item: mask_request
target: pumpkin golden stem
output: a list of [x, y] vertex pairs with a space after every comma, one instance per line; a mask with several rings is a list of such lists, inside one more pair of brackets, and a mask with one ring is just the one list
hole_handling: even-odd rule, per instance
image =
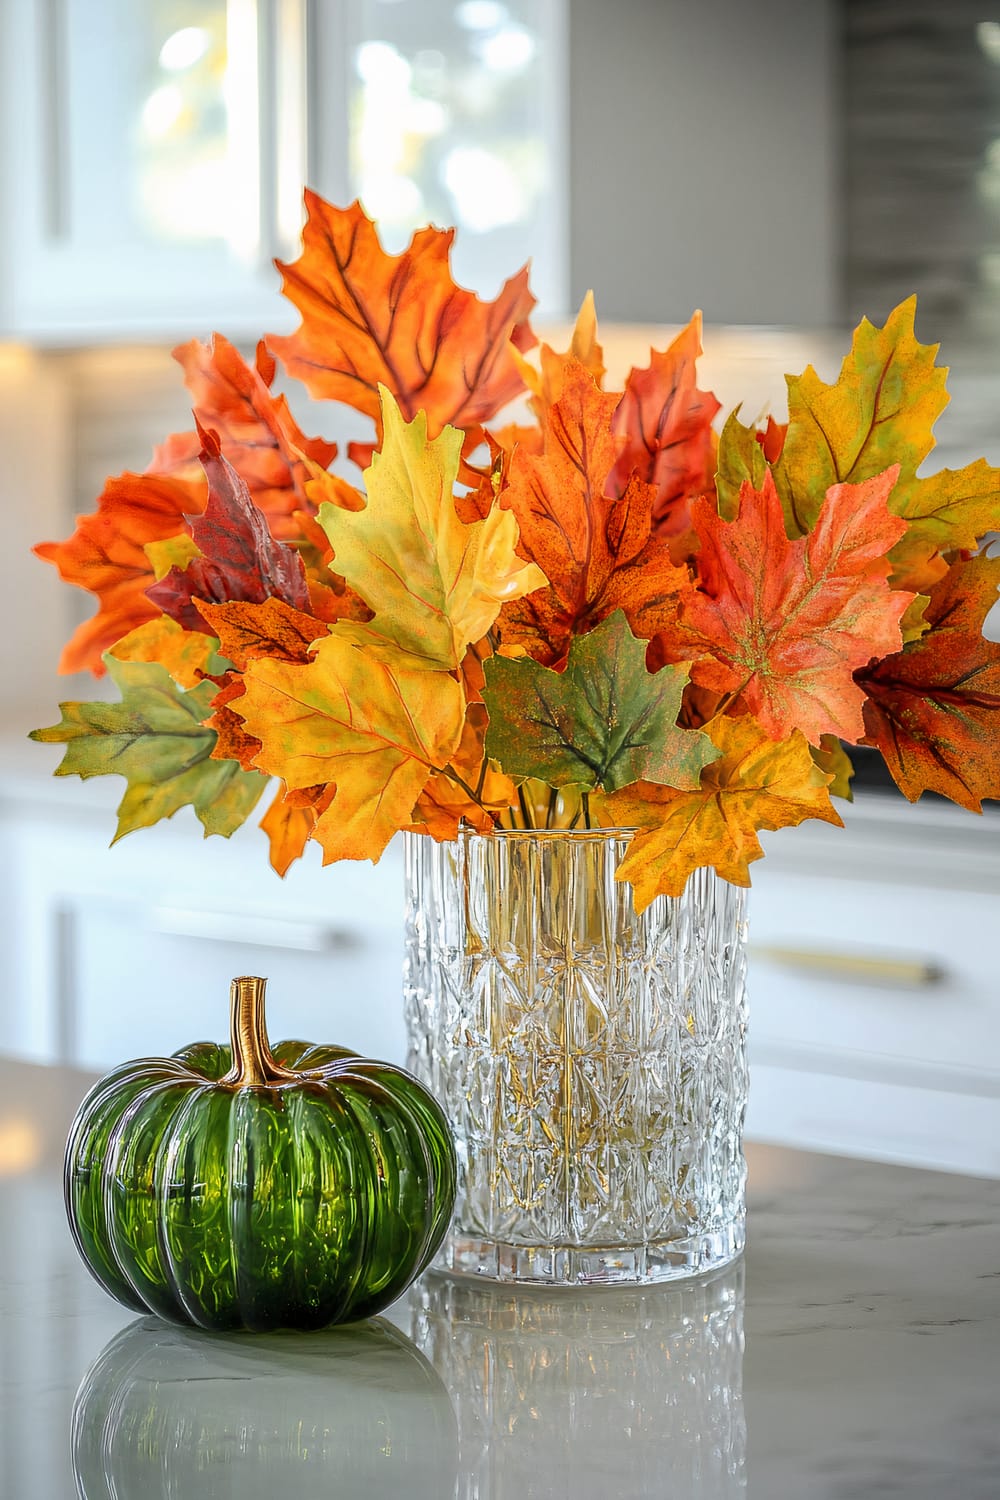
[[221, 1080], [223, 1084], [238, 1087], [251, 1085], [265, 1086], [297, 1079], [298, 1075], [277, 1062], [271, 1052], [265, 1024], [265, 1003], [266, 979], [254, 976], [243, 976], [233, 979], [231, 986], [231, 1009], [230, 1020], [233, 1063], [231, 1069]]

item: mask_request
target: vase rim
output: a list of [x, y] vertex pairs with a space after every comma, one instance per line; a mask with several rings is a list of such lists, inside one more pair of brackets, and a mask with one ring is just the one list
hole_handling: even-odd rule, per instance
[[534, 829], [512, 828], [500, 828], [487, 833], [467, 828], [459, 830], [458, 837], [463, 840], [489, 842], [496, 840], [509, 841], [595, 842], [603, 842], [609, 840], [628, 840], [637, 832], [636, 827], [588, 828], [538, 828]]

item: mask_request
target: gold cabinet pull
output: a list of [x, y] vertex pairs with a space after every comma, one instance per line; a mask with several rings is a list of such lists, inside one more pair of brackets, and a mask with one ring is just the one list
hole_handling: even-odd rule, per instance
[[944, 966], [931, 959], [889, 954], [835, 951], [779, 945], [758, 945], [750, 944], [750, 955], [781, 966], [823, 975], [849, 982], [898, 985], [923, 988], [939, 985], [948, 977]]

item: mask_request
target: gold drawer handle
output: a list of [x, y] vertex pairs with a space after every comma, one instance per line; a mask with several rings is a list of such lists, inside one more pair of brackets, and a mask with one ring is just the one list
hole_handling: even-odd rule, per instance
[[930, 987], [943, 983], [947, 977], [946, 968], [932, 960], [900, 956], [842, 952], [774, 945], [750, 945], [751, 955], [782, 966], [822, 974], [845, 981], [918, 987]]

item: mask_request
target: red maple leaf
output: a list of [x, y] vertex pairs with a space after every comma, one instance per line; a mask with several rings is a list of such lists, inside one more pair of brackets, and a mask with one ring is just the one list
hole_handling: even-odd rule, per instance
[[680, 607], [683, 638], [676, 647], [683, 657], [697, 656], [691, 671], [693, 681], [740, 701], [773, 739], [784, 739], [797, 728], [816, 746], [825, 732], [853, 741], [861, 737], [864, 694], [852, 674], [874, 655], [900, 645], [899, 620], [913, 596], [889, 589], [887, 552], [905, 529], [905, 523], [889, 512], [886, 502], [898, 471], [893, 469], [864, 483], [831, 486], [811, 532], [793, 542], [787, 538], [780, 500], [769, 470], [761, 492], [746, 482], [741, 486], [739, 515], [731, 522], [722, 521], [712, 501], [701, 499], [691, 511], [699, 540], [699, 587], [686, 594]]
[[654, 528], [669, 536], [678, 536], [689, 528], [689, 502], [712, 488], [715, 463], [716, 441], [711, 424], [721, 405], [712, 394], [700, 391], [696, 383], [696, 362], [701, 353], [701, 315], [697, 312], [665, 352], [650, 351], [650, 365], [644, 369], [632, 368], [613, 419], [613, 427], [621, 442], [614, 473], [614, 489], [622, 494], [633, 472], [657, 488], [653, 514]]
[[925, 791], [936, 792], [973, 811], [980, 811], [982, 798], [1000, 799], [1000, 644], [983, 638], [984, 620], [997, 601], [1000, 561], [982, 555], [953, 564], [932, 591], [924, 616], [931, 624], [926, 633], [894, 654], [870, 663], [855, 674], [858, 685], [869, 696], [864, 708], [865, 743], [878, 747], [903, 794], [913, 802]]
[[[293, 512], [310, 507], [305, 490], [309, 476], [302, 454], [325, 470], [337, 454], [336, 444], [304, 436], [290, 412], [285, 397], [271, 394], [276, 364], [263, 341], [257, 346], [255, 366], [249, 366], [234, 345], [217, 333], [208, 344], [196, 339], [174, 349], [174, 357], [185, 371], [185, 382], [193, 398], [196, 424], [217, 431], [223, 454], [240, 474], [259, 508], [267, 515], [273, 536], [286, 540], [299, 535]], [[173, 435], [155, 451], [151, 472], [181, 473], [202, 483], [199, 457], [203, 445], [198, 431]]]
[[176, 567], [145, 592], [156, 607], [187, 629], [205, 631], [206, 625], [194, 601], [223, 602], [239, 600], [258, 603], [275, 596], [305, 614], [309, 609], [309, 593], [303, 564], [295, 552], [271, 536], [265, 517], [254, 503], [243, 480], [221, 453], [218, 435], [198, 427], [203, 445], [201, 461], [208, 483], [209, 499], [203, 514], [190, 519], [191, 537], [202, 554], [182, 569]]

